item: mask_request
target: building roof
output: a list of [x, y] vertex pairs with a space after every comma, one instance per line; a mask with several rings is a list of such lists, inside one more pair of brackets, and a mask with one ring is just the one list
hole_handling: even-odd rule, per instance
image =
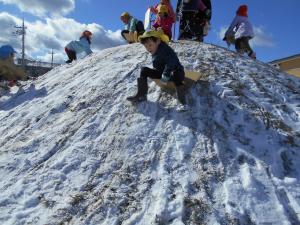
[[300, 58], [300, 54], [295, 54], [297, 55], [294, 55], [284, 58], [276, 60], [269, 62], [272, 64], [276, 64], [291, 60], [298, 58]]

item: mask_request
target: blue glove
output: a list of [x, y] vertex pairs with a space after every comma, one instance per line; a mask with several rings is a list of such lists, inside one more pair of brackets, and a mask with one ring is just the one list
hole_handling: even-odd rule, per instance
[[167, 76], [163, 74], [160, 80], [161, 80], [162, 83], [168, 83], [166, 82], [170, 81], [170, 77]]

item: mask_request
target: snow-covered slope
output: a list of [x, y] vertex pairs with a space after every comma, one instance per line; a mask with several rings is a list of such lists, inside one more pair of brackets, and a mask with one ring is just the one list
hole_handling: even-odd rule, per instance
[[190, 42], [172, 43], [186, 69], [203, 72], [204, 77], [190, 89], [187, 96], [191, 111], [182, 113], [176, 111], [176, 100], [149, 81], [149, 101], [133, 107], [125, 98], [136, 91], [136, 80], [142, 65], [151, 65], [151, 56], [138, 44], [107, 49], [77, 62], [54, 69], [27, 88], [24, 94], [8, 99], [0, 98], [0, 176], [0, 224], [101, 224], [105, 225], [120, 224], [160, 225], [171, 224], [300, 224], [300, 79], [283, 74], [268, 65], [256, 62], [215, 46]]

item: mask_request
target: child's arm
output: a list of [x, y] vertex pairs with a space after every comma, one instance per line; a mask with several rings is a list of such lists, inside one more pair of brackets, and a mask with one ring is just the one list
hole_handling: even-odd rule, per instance
[[172, 29], [173, 19], [170, 17], [168, 17], [163, 25], [164, 28], [168, 30], [171, 30]]
[[225, 34], [225, 37], [230, 36], [231, 36], [234, 31], [234, 29], [238, 24], [238, 19], [236, 16], [231, 23]]
[[170, 79], [171, 73], [173, 71], [178, 67], [179, 61], [177, 57], [176, 53], [171, 50], [164, 52], [166, 53], [165, 57], [166, 63], [162, 76], [166, 77]]
[[160, 27], [158, 20], [157, 18], [154, 22], [155, 23], [151, 26], [156, 29], [159, 27]]

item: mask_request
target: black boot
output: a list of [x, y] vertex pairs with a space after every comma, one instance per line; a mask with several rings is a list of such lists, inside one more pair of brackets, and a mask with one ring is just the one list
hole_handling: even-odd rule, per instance
[[185, 89], [184, 85], [181, 85], [176, 87], [177, 97], [180, 104], [179, 106], [178, 104], [177, 111], [185, 111], [189, 110], [189, 108], [187, 104], [186, 103], [185, 93]]
[[77, 59], [76, 52], [68, 49], [65, 49], [66, 52], [69, 59], [69, 60], [66, 61], [66, 63], [71, 63], [72, 61]]
[[186, 105], [185, 93], [185, 89], [184, 85], [179, 85], [181, 86], [177, 86], [176, 89], [178, 101], [183, 105]]
[[139, 78], [137, 79], [138, 89], [137, 94], [133, 96], [128, 97], [127, 100], [134, 102], [140, 102], [145, 101], [147, 100], [148, 86], [147, 82], [147, 78]]
[[70, 59], [66, 61], [67, 64], [71, 63], [73, 60]]

